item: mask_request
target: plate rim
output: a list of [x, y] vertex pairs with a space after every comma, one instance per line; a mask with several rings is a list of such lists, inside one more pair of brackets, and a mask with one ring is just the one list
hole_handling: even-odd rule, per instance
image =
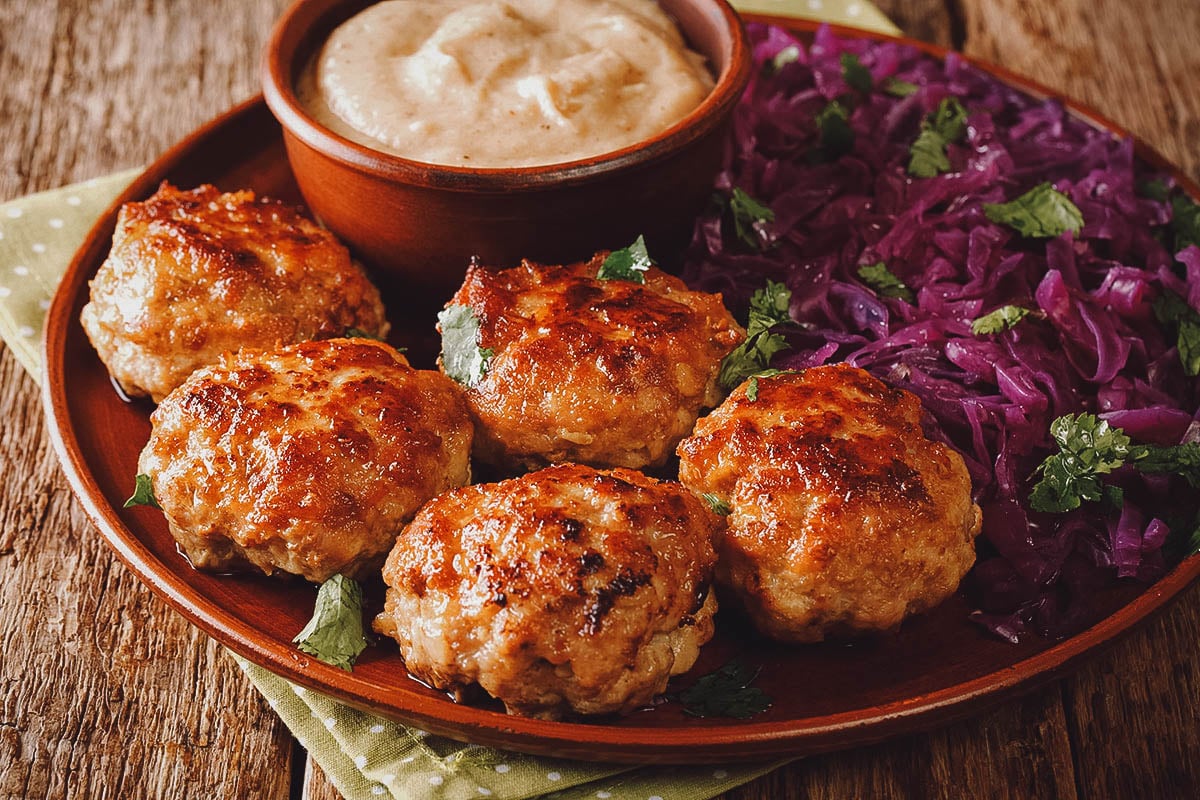
[[[810, 718], [699, 727], [632, 728], [522, 718], [411, 693], [412, 706], [400, 708], [373, 691], [352, 691], [353, 676], [292, 649], [264, 643], [253, 627], [232, 616], [171, 572], [125, 524], [105, 497], [89, 467], [70, 416], [65, 363], [69, 327], [79, 324], [74, 310], [103, 250], [109, 246], [120, 204], [147, 196], [202, 141], [247, 116], [267, 110], [262, 94], [234, 106], [188, 134], [140, 173], [102, 213], [69, 263], [47, 311], [43, 347], [42, 397], [49, 435], [63, 471], [88, 517], [125, 565], [149, 588], [188, 621], [237, 654], [290, 681], [331, 696], [343, 703], [452, 738], [532, 754], [616, 763], [708, 763], [714, 757], [742, 761], [812, 754], [874, 743], [898, 734], [915, 732], [976, 715], [1059, 678], [1166, 608], [1200, 575], [1200, 553], [1186, 559], [1128, 603], [1090, 627], [1031, 656], [987, 674], [898, 701]], [[1093, 109], [1002, 67], [926, 42], [838, 25], [827, 26], [837, 35], [905, 44], [942, 60], [951, 54], [1036, 97], [1053, 98], [1087, 122], [1133, 142], [1138, 156], [1172, 175], [1188, 194], [1200, 198], [1200, 187], [1150, 146]], [[744, 21], [779, 25], [798, 33], [813, 34], [822, 23], [763, 14], [743, 14]]]

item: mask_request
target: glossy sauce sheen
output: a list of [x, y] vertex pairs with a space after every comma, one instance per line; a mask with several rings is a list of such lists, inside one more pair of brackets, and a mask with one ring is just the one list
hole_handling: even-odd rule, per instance
[[380, 150], [427, 163], [495, 168], [563, 163], [614, 151], [662, 132], [694, 110], [714, 86], [702, 56], [687, 48], [675, 23], [651, 0], [388, 0], [362, 11], [335, 30], [297, 87], [302, 102], [319, 122], [345, 137]]

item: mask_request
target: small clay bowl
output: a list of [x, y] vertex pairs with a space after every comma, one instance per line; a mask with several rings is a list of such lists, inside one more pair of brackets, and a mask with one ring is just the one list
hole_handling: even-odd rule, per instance
[[524, 257], [548, 263], [565, 263], [590, 257], [596, 250], [622, 248], [644, 233], [651, 255], [668, 266], [682, 253], [695, 218], [709, 199], [732, 112], [750, 77], [751, 59], [741, 20], [724, 0], [659, 0], [664, 10], [677, 21], [689, 45], [706, 56], [716, 76], [715, 88], [700, 106], [673, 127], [639, 144], [599, 156], [557, 165], [490, 169], [435, 165], [402, 158], [348, 140], [317, 123], [299, 102], [295, 88], [298, 78], [335, 27], [370, 4], [361, 0], [299, 0], [279, 19], [267, 47], [263, 68], [264, 97], [282, 127], [289, 161], [300, 189], [312, 211], [356, 252], [388, 289], [447, 293], [458, 285], [472, 256], [491, 266], [515, 265]]

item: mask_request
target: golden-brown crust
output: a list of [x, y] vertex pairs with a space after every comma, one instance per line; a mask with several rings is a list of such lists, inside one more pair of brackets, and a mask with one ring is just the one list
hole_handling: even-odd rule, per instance
[[688, 669], [713, 629], [709, 582], [715, 557], [714, 542], [722, 520], [678, 483], [658, 481], [626, 468], [603, 472], [577, 465], [560, 465], [497, 483], [470, 486], [440, 495], [422, 509], [397, 540], [383, 572], [388, 588], [385, 610], [376, 621], [377, 630], [398, 639], [409, 671], [434, 686], [455, 690], [477, 683], [517, 714], [553, 717], [572, 711], [592, 714], [633, 710], [663, 690], [669, 676]]
[[207, 184], [185, 192], [164, 183], [150, 199], [122, 206], [109, 255], [92, 282], [90, 303], [82, 311], [81, 323], [110, 372], [128, 394], [160, 400], [199, 366], [215, 363], [220, 354], [244, 348], [266, 349], [305, 340], [340, 336], [353, 327], [374, 335], [385, 335], [387, 326], [379, 293], [332, 234], [316, 225], [294, 206], [256, 196], [250, 191], [224, 193]]
[[914, 395], [888, 386], [860, 369], [840, 365], [757, 379], [757, 397], [751, 401], [744, 383], [679, 446], [681, 481], [697, 492], [713, 493], [732, 506], [718, 575], [765, 633], [784, 640], [815, 641], [833, 635], [896, 627], [904, 616], [930, 608], [952, 593], [974, 560], [973, 540], [981, 525], [980, 509], [971, 502], [969, 477], [961, 457], [947, 446], [926, 439], [920, 425], [921, 407]]
[[296, 344], [277, 352], [245, 352], [224, 357], [219, 365], [198, 370], [152, 413], [153, 431], [139, 462], [139, 471], [151, 476], [154, 493], [182, 547], [197, 567], [221, 570], [249, 565], [270, 573], [281, 569], [320, 583], [338, 572], [357, 578], [377, 571], [400, 529], [424, 502], [443, 490], [467, 483], [472, 430], [458, 386], [437, 372], [413, 370], [401, 354], [385, 344], [364, 339], [337, 339]]
[[477, 424], [476, 455], [482, 461], [508, 467], [535, 467], [562, 461], [635, 468], [664, 463], [677, 442], [690, 431], [701, 409], [711, 407], [722, 399], [717, 380], [721, 359], [745, 337], [717, 295], [690, 291], [680, 280], [653, 267], [645, 275], [645, 284], [595, 278], [607, 253], [600, 253], [590, 261], [566, 266], [543, 266], [529, 262], [505, 271], [473, 266], [449, 305], [470, 306], [480, 322], [480, 346], [494, 351], [482, 380], [468, 389], [467, 398]]

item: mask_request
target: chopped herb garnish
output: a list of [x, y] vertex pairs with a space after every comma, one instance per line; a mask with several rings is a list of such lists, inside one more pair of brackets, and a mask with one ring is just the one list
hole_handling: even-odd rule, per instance
[[1160, 178], [1155, 180], [1138, 182], [1136, 189], [1141, 196], [1157, 201], [1169, 203], [1172, 211], [1172, 217], [1167, 226], [1171, 234], [1171, 240], [1168, 244], [1172, 252], [1177, 253], [1191, 245], [1200, 245], [1200, 204], [1177, 187], [1173, 189], [1166, 181]]
[[1177, 350], [1185, 372], [1189, 376], [1200, 376], [1200, 313], [1191, 307], [1183, 297], [1170, 290], [1164, 290], [1152, 305], [1157, 320], [1175, 331]]
[[709, 493], [704, 493], [700, 495], [708, 504], [713, 512], [722, 516], [728, 516], [732, 510], [730, 505], [715, 494]]
[[383, 341], [383, 338], [374, 334], [368, 332], [362, 329], [352, 327], [347, 329], [344, 333], [344, 338], [360, 338], [378, 341]]
[[789, 346], [783, 336], [770, 332], [774, 326], [791, 322], [789, 312], [791, 292], [784, 284], [768, 280], [765, 287], [755, 292], [751, 299], [747, 330], [747, 339], [723, 359], [719, 376], [720, 385], [730, 390], [750, 376], [759, 373], [768, 368], [771, 357]]
[[1131, 440], [1121, 429], [1114, 428], [1091, 413], [1058, 417], [1051, 423], [1050, 432], [1061, 451], [1046, 458], [1036, 471], [1043, 476], [1030, 493], [1030, 505], [1035, 511], [1064, 512], [1078, 508], [1084, 500], [1096, 502], [1103, 498], [1100, 476], [1109, 473], [1125, 463], [1129, 455]]
[[800, 59], [801, 53], [799, 47], [791, 45], [779, 51], [769, 62], [774, 73], [778, 73], [787, 65], [796, 62]]
[[927, 121], [928, 126], [936, 132], [948, 143], [954, 142], [962, 138], [966, 132], [967, 127], [966, 122], [968, 114], [965, 108], [956, 97], [946, 97], [939, 104], [938, 108]]
[[486, 373], [490, 359], [494, 354], [493, 349], [480, 347], [480, 322], [473, 309], [468, 306], [450, 305], [437, 315], [442, 338], [441, 361], [447, 375], [459, 383], [469, 387], [479, 382]]
[[1051, 425], [1050, 432], [1061, 451], [1046, 458], [1036, 471], [1043, 476], [1030, 493], [1030, 507], [1036, 511], [1059, 513], [1077, 509], [1084, 501], [1097, 502], [1107, 498], [1111, 501], [1116, 499], [1102, 483], [1101, 477], [1122, 466], [1129, 465], [1144, 473], [1181, 475], [1192, 487], [1200, 487], [1200, 443], [1192, 442], [1173, 446], [1135, 445], [1122, 429], [1113, 427], [1093, 414], [1059, 416]]
[[138, 506], [149, 506], [161, 509], [161, 507], [154, 496], [151, 476], [147, 474], [137, 474], [135, 478], [135, 489], [132, 495], [127, 499], [123, 505], [126, 508]]
[[910, 303], [914, 301], [915, 295], [907, 285], [889, 270], [883, 261], [875, 264], [859, 266], [857, 271], [858, 277], [881, 297], [900, 299]]
[[1165, 180], [1159, 179], [1139, 182], [1136, 187], [1137, 192], [1142, 196], [1160, 202], [1167, 202], [1170, 192], [1170, 188]]
[[1005, 305], [990, 312], [972, 321], [972, 332], [976, 335], [984, 335], [997, 334], [1012, 328], [1032, 312], [1028, 309], [1013, 305]]
[[370, 644], [363, 621], [362, 589], [353, 579], [337, 574], [320, 585], [318, 590], [313, 616], [293, 641], [300, 650], [343, 670], [350, 671], [359, 654]]
[[769, 368], [761, 371], [750, 376], [747, 382], [746, 394], [747, 398], [750, 402], [756, 402], [758, 397], [759, 385], [759, 379], [763, 379], [772, 377], [783, 374], [796, 374], [794, 370], [784, 370]]
[[1068, 230], [1078, 234], [1085, 223], [1079, 208], [1065, 195], [1046, 182], [1039, 185], [1010, 202], [998, 204], [983, 204], [984, 213], [991, 221], [1011, 227], [1023, 236], [1031, 238], [1051, 238], [1059, 236]]
[[907, 97], [915, 93], [919, 90], [919, 85], [893, 77], [888, 77], [883, 84], [883, 91], [891, 96], [902, 98]]
[[740, 188], [735, 187], [728, 204], [733, 217], [736, 236], [750, 248], [761, 249], [767, 238], [764, 228], [766, 224], [774, 221], [775, 215], [771, 208], [757, 200]]
[[863, 94], [870, 93], [874, 87], [874, 79], [870, 72], [861, 62], [856, 55], [844, 51], [839, 58], [842, 69], [842, 75], [845, 82], [849, 87]]
[[604, 280], [624, 280], [641, 284], [645, 283], [645, 272], [654, 264], [649, 256], [643, 236], [639, 235], [632, 245], [612, 252], [608, 255], [597, 273], [597, 279]]
[[829, 102], [815, 117], [819, 133], [819, 147], [816, 155], [818, 160], [832, 161], [851, 151], [854, 145], [855, 135], [849, 124], [849, 111], [837, 100]]
[[952, 166], [946, 153], [946, 141], [930, 129], [923, 129], [910, 149], [910, 158], [908, 166], [908, 172], [915, 177], [928, 178], [950, 171]]
[[958, 99], [953, 97], [947, 97], [940, 102], [937, 110], [929, 115], [923, 120], [920, 134], [910, 149], [908, 172], [917, 177], [929, 178], [950, 171], [952, 166], [946, 153], [946, 149], [948, 145], [959, 140], [965, 134], [967, 113]]
[[697, 717], [728, 717], [738, 719], [747, 719], [766, 710], [771, 704], [771, 700], [760, 688], [750, 686], [760, 671], [749, 667], [735, 659], [730, 661], [716, 671], [702, 677], [690, 688], [681, 692], [680, 697], [686, 713]]
[[1173, 214], [1170, 227], [1174, 235], [1174, 249], [1176, 253], [1191, 245], [1200, 245], [1200, 206], [1191, 197], [1181, 193], [1174, 196], [1171, 200]]
[[1172, 560], [1179, 560], [1200, 552], [1200, 511], [1192, 519], [1180, 515], [1168, 520], [1169, 528], [1168, 536], [1163, 549], [1169, 553]]
[[1121, 487], [1109, 484], [1104, 486], [1103, 493], [1105, 502], [1112, 508], [1119, 511], [1124, 507], [1125, 494]]

